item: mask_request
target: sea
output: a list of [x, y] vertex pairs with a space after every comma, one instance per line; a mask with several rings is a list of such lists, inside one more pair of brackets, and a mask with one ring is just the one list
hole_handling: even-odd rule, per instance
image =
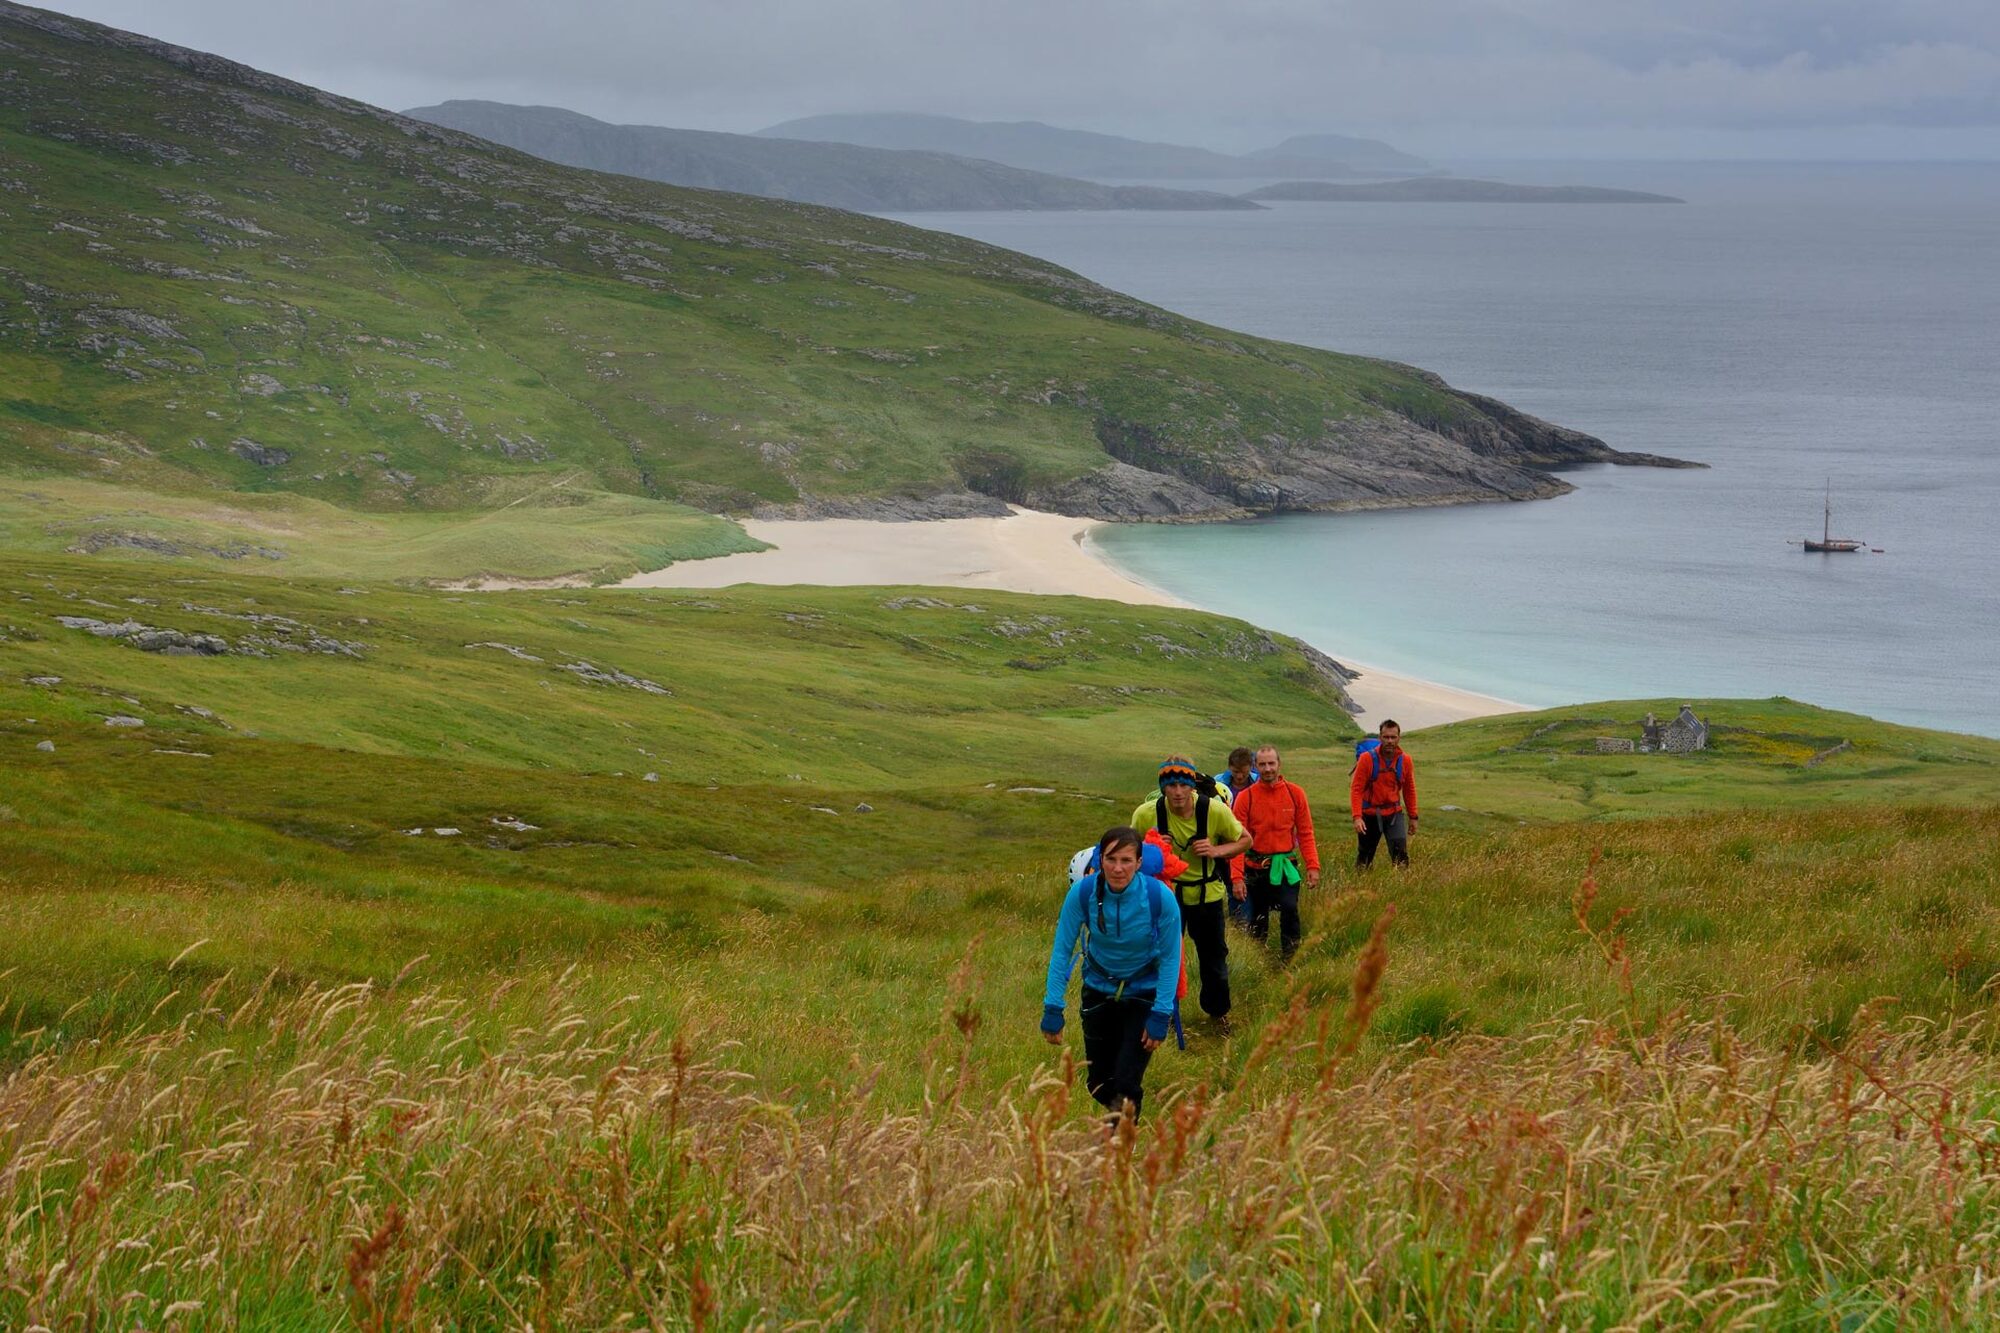
[[[1182, 526], [1118, 525], [1098, 530], [1096, 550], [1135, 577], [1196, 604], [1300, 636], [1336, 656], [1536, 706], [1604, 699], [1784, 696], [1918, 726], [2000, 735], [2000, 163], [1489, 162], [1454, 164], [1455, 174], [1527, 183], [1611, 186], [1679, 195], [1684, 205], [1388, 204], [1280, 203], [1261, 213], [928, 213], [899, 219], [1025, 252], [1196, 319], [1266, 337], [1407, 362], [1623, 449], [1702, 461], [1703, 471], [1590, 466], [1563, 474], [1577, 489], [1561, 499]], [[1807, 554], [1796, 542], [1821, 533], [1830, 489], [1833, 534], [1865, 541], [1861, 554]]]

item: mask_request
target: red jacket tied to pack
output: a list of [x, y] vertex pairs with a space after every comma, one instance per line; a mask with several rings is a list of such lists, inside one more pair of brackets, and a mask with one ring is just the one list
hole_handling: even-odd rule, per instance
[[1399, 752], [1394, 760], [1384, 759], [1378, 750], [1362, 754], [1355, 764], [1351, 787], [1351, 804], [1354, 818], [1370, 815], [1388, 815], [1406, 810], [1411, 818], [1418, 817], [1417, 794], [1414, 779], [1414, 763], [1407, 752]]
[[[1156, 829], [1146, 830], [1143, 836], [1144, 843], [1160, 850], [1163, 860], [1162, 873], [1157, 877], [1170, 886], [1188, 869], [1188, 863], [1176, 853], [1169, 839]], [[1186, 998], [1188, 988], [1186, 954], [1185, 948], [1181, 956], [1181, 965], [1175, 994], [1177, 1000]]]

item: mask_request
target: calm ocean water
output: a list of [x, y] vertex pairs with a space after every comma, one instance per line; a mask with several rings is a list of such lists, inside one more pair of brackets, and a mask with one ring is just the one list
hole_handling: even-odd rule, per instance
[[[904, 219], [1034, 254], [1189, 316], [1274, 338], [1402, 360], [1624, 448], [1706, 461], [1706, 472], [1591, 467], [1566, 475], [1580, 489], [1561, 500], [1185, 527], [1127, 526], [1105, 532], [1099, 548], [1139, 577], [1198, 604], [1300, 635], [1335, 654], [1537, 705], [1632, 696], [1788, 696], [1908, 723], [2000, 735], [2000, 164], [1539, 164], [1478, 164], [1459, 174], [1647, 189], [1686, 197], [1686, 206], [1288, 204], [1254, 214], [932, 214]], [[1833, 481], [1835, 533], [1864, 538], [1884, 554], [1808, 555], [1785, 540], [1819, 532], [1826, 480]]]

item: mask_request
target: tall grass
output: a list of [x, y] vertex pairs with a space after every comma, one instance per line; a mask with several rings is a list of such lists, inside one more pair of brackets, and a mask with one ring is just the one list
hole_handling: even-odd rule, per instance
[[[1232, 1086], [1175, 1088], [1143, 1122], [1101, 1126], [1066, 1053], [990, 1092], [973, 1067], [985, 1011], [969, 958], [941, 1011], [916, 1100], [882, 1098], [865, 1063], [837, 1104], [810, 1108], [730, 1070], [731, 1054], [633, 1024], [630, 1003], [580, 1003], [588, 978], [574, 968], [513, 983], [506, 1029], [481, 1022], [491, 997], [361, 983], [293, 992], [213, 982], [193, 1012], [107, 1039], [48, 1044], [0, 1083], [0, 1318], [9, 1327], [676, 1327], [948, 1325], [1462, 1327], [1974, 1327], [2000, 1314], [1994, 1269], [2000, 1146], [1991, 1090], [2000, 1079], [1991, 1020], [1893, 1027], [1867, 1016], [1842, 1040], [1749, 1041], [1721, 1015], [1574, 1014], [1514, 1037], [1464, 1037], [1370, 1054], [1359, 1044], [1393, 960], [1393, 930], [1383, 914], [1344, 993], [1314, 1005], [1303, 988], [1261, 1031]], [[1616, 931], [1579, 897], [1579, 920], [1620, 968]], [[769, 1042], [811, 1044], [812, 1029], [776, 1021]]]

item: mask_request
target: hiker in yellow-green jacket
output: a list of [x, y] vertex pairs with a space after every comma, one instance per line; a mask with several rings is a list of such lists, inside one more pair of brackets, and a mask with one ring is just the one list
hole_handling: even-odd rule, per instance
[[1204, 1013], [1226, 1027], [1231, 1001], [1227, 959], [1226, 904], [1232, 892], [1224, 863], [1250, 845], [1250, 840], [1212, 779], [1190, 759], [1176, 755], [1162, 763], [1158, 776], [1159, 796], [1136, 807], [1131, 824], [1140, 830], [1158, 829], [1188, 866], [1172, 886], [1181, 910], [1182, 925], [1197, 954], [1200, 981], [1199, 1002]]

